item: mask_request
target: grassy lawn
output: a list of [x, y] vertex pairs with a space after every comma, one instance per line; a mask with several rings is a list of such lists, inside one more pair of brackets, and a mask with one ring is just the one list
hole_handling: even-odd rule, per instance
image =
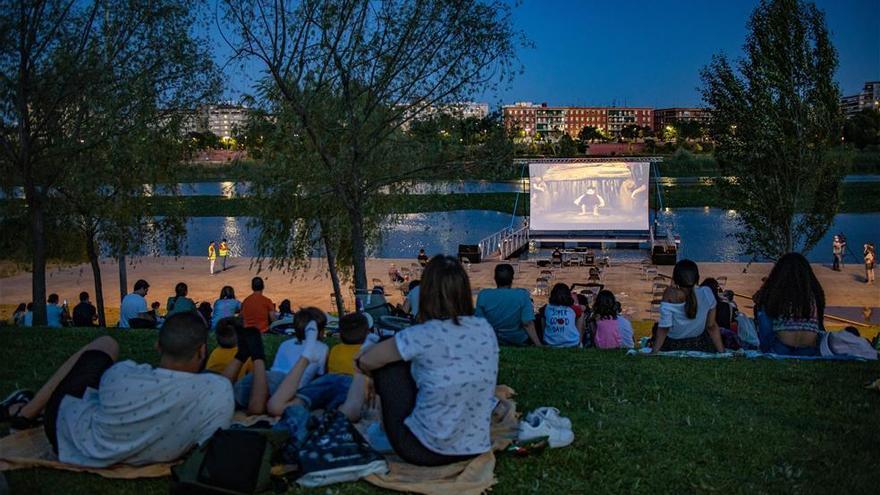
[[[573, 420], [576, 438], [573, 446], [522, 459], [501, 455], [496, 471], [499, 481], [492, 493], [765, 493], [874, 493], [880, 482], [876, 461], [880, 439], [876, 416], [880, 410], [880, 395], [862, 387], [880, 376], [878, 363], [781, 362], [765, 360], [705, 360], [629, 357], [620, 352], [586, 350], [503, 349], [499, 382], [515, 388], [520, 411], [553, 404]], [[0, 370], [0, 391], [4, 394], [17, 387], [35, 388], [74, 350], [98, 334], [90, 330], [4, 329], [0, 330], [3, 366]], [[55, 493], [78, 494], [122, 493], [167, 494], [168, 480], [109, 481], [92, 475], [39, 470], [7, 472], [12, 493]], [[157, 357], [153, 347], [155, 334], [150, 331], [109, 331], [121, 344], [123, 358], [155, 363]], [[382, 493], [363, 481], [304, 493]], [[273, 355], [281, 339], [266, 338], [268, 355]]]

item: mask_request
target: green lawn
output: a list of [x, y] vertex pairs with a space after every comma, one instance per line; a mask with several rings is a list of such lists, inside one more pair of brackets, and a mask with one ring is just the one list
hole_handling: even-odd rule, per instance
[[[757, 493], [875, 493], [880, 482], [877, 456], [880, 451], [880, 394], [863, 388], [866, 383], [880, 377], [879, 363], [780, 362], [765, 360], [705, 360], [629, 357], [618, 352], [582, 350], [503, 349], [499, 382], [514, 387], [521, 412], [543, 405], [555, 405], [573, 420], [576, 437], [574, 445], [523, 459], [501, 456], [496, 471], [499, 482], [492, 493]], [[68, 354], [97, 334], [92, 330], [0, 329], [0, 393], [6, 394], [15, 387], [37, 387]], [[100, 493], [167, 494], [168, 480], [110, 481], [92, 475], [36, 470], [6, 473], [13, 493], [96, 494]], [[121, 344], [123, 358], [155, 362], [152, 331], [110, 332]], [[381, 493], [366, 483], [360, 482], [305, 493]], [[273, 356], [280, 339], [267, 337], [267, 352]]]

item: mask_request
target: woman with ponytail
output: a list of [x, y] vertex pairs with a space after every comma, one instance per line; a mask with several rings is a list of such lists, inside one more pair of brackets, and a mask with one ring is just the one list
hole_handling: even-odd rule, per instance
[[652, 352], [679, 350], [688, 350], [710, 352], [723, 352], [724, 348], [715, 315], [716, 299], [710, 288], [697, 286], [700, 280], [699, 271], [696, 263], [690, 260], [680, 260], [673, 269], [673, 284], [665, 291], [660, 307], [660, 319], [655, 329], [652, 347]]

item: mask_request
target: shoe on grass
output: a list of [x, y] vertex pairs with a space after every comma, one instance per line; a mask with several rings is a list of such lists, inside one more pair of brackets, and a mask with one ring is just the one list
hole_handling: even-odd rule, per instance
[[560, 411], [554, 407], [540, 407], [531, 412], [526, 415], [526, 420], [529, 421], [535, 417], [539, 417], [543, 418], [553, 426], [562, 429], [572, 430], [572, 425], [570, 419], [567, 418], [560, 415]]
[[557, 448], [564, 447], [571, 444], [574, 439], [574, 434], [570, 429], [558, 428], [542, 417], [534, 416], [532, 418], [521, 421], [519, 425], [518, 442], [524, 442], [541, 437], [547, 437], [550, 448]]
[[0, 404], [0, 421], [7, 422], [16, 414], [10, 412], [11, 408], [16, 405], [21, 405], [22, 407], [33, 399], [34, 393], [28, 390], [16, 390], [7, 396]]

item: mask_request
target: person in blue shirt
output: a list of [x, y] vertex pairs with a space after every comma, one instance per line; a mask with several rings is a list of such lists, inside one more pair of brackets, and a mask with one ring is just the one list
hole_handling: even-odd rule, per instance
[[59, 303], [59, 295], [53, 293], [48, 296], [46, 309], [47, 321], [47, 326], [53, 328], [61, 328], [63, 325], [63, 321], [67, 319], [65, 314], [65, 309]]
[[512, 288], [514, 269], [510, 264], [503, 263], [496, 266], [494, 276], [497, 288], [480, 290], [477, 300], [475, 315], [486, 319], [494, 329], [500, 345], [522, 346], [529, 345], [542, 346], [541, 342], [537, 335], [534, 324], [535, 316], [531, 299], [526, 289]]

